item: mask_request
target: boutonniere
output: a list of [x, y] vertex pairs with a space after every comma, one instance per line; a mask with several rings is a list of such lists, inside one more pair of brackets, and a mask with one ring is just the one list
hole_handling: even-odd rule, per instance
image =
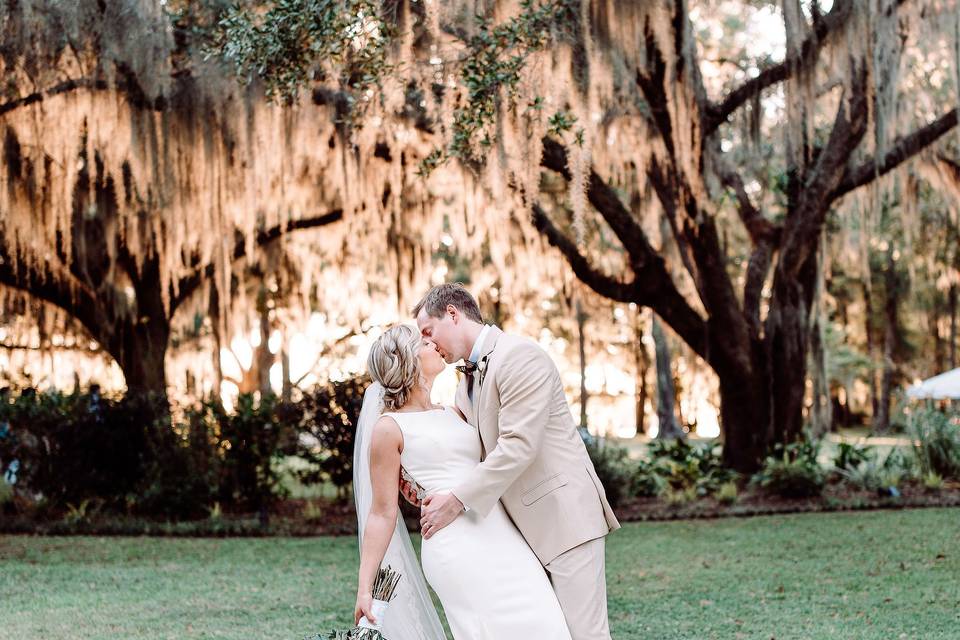
[[477, 375], [478, 385], [482, 385], [486, 369], [488, 365], [489, 356], [483, 356], [477, 364]]

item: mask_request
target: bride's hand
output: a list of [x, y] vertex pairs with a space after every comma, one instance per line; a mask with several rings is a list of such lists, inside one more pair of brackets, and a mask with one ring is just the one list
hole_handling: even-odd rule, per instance
[[360, 619], [365, 616], [371, 624], [376, 624], [377, 622], [372, 612], [373, 611], [372, 606], [373, 601], [372, 594], [368, 592], [366, 593], [358, 593], [354, 614], [355, 618], [354, 623], [355, 625], [359, 624]]
[[417, 491], [409, 481], [401, 477], [400, 483], [399, 485], [401, 494], [406, 501], [413, 506], [418, 508], [422, 506], [422, 501], [417, 496]]

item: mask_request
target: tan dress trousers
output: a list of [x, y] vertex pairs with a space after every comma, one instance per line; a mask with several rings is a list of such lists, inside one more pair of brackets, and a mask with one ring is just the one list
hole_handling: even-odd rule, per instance
[[573, 640], [610, 640], [605, 573], [605, 538], [602, 537], [586, 542], [563, 553], [545, 566], [562, 609]]

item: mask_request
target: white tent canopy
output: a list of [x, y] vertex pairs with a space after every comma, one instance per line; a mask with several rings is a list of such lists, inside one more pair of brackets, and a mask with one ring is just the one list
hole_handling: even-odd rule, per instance
[[907, 390], [908, 397], [912, 399], [932, 399], [936, 400], [951, 399], [960, 399], [960, 367], [933, 377], [914, 385]]

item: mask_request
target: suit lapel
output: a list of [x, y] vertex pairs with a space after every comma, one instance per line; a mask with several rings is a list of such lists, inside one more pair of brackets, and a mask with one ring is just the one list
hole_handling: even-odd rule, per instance
[[455, 404], [460, 408], [470, 425], [477, 428], [476, 410], [475, 406], [470, 400], [467, 389], [467, 381], [465, 376], [461, 375], [457, 388], [455, 398]]
[[[489, 373], [490, 361], [498, 341], [503, 332], [497, 326], [492, 326], [487, 335], [480, 351], [480, 362], [485, 372], [483, 378], [486, 383], [487, 377], [486, 373]], [[479, 377], [475, 381], [475, 387], [473, 397], [473, 411], [475, 418], [475, 426], [478, 428], [484, 448], [484, 457], [490, 448], [483, 438], [484, 431], [481, 424], [481, 406], [483, 395], [483, 389], [484, 385], [479, 383]], [[499, 433], [498, 428], [495, 432]]]

